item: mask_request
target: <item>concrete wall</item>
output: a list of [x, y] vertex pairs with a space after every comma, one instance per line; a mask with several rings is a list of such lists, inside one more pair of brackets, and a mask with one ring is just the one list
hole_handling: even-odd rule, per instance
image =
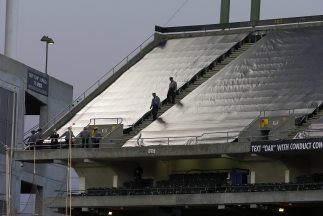
[[[53, 115], [61, 111], [65, 107], [72, 102], [72, 86], [62, 82], [52, 77], [49, 77], [49, 100], [44, 96], [26, 89], [27, 85], [27, 72], [29, 67], [21, 63], [0, 54], [0, 87], [7, 89], [15, 93], [16, 99], [15, 120], [14, 124], [15, 136], [13, 145], [19, 148], [23, 147], [24, 129], [25, 101], [25, 92], [27, 91], [40, 101], [48, 104], [47, 108], [48, 112], [46, 114], [42, 113], [42, 119], [46, 115]], [[20, 188], [22, 180], [33, 184], [37, 184], [43, 188], [43, 197], [45, 198], [50, 196], [52, 197], [56, 195], [54, 190], [59, 189], [64, 189], [66, 184], [65, 181], [65, 168], [54, 165], [36, 165], [36, 175], [33, 175], [33, 166], [29, 165], [26, 163], [22, 167], [20, 162], [13, 161], [12, 182], [12, 202], [15, 210], [19, 211], [20, 197]], [[51, 210], [45, 207], [44, 202], [42, 202], [43, 210], [43, 215], [55, 215]], [[2, 166], [4, 163], [4, 155], [0, 154], [1, 162]], [[4, 174], [2, 171], [0, 181], [4, 182]], [[1, 193], [3, 193], [4, 188], [1, 188]]]
[[73, 88], [72, 86], [57, 79], [49, 76], [49, 83], [47, 106], [45, 106], [41, 107], [40, 120], [40, 125], [45, 125], [47, 121], [51, 120], [53, 118], [62, 112], [66, 107], [72, 103], [73, 99]]
[[[27, 82], [28, 70], [32, 70], [35, 74], [45, 75], [41, 72], [36, 70], [29, 67], [28, 66], [0, 54], [0, 71], [3, 76], [7, 75], [11, 76], [10, 80], [21, 88], [30, 94], [45, 105], [41, 107], [40, 125], [45, 125], [50, 118], [55, 116], [59, 113], [65, 108], [72, 103], [73, 99], [73, 88], [72, 86], [53, 77], [48, 76], [48, 97], [31, 90], [27, 89]], [[22, 109], [25, 106], [21, 106]], [[20, 126], [23, 127], [23, 124]], [[5, 78], [6, 80], [9, 78]]]

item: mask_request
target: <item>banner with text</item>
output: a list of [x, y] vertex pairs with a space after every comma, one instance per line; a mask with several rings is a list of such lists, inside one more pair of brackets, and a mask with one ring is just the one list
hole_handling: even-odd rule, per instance
[[289, 140], [267, 141], [259, 141], [251, 142], [251, 153], [268, 153], [289, 152], [295, 152], [310, 151], [314, 151], [323, 150], [323, 138], [311, 138], [307, 139], [299, 139]]

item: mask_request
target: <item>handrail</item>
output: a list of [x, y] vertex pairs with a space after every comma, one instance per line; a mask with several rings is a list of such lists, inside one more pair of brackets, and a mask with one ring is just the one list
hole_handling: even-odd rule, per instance
[[154, 34], [152, 34], [147, 38], [138, 46], [133, 50], [125, 57], [112, 68], [102, 76], [94, 83], [89, 87], [69, 105], [60, 112], [53, 117], [45, 124], [40, 126], [39, 124], [36, 125], [31, 128], [24, 133], [24, 137], [32, 131], [38, 128], [44, 128], [42, 129], [48, 128], [49, 125], [52, 125], [59, 121], [64, 115], [74, 109], [79, 102], [83, 100], [102, 84], [106, 80], [113, 75], [120, 69], [129, 62], [130, 57], [135, 53], [137, 54], [141, 52], [144, 46], [144, 45], [148, 45], [151, 39], [152, 37], [153, 39]]
[[89, 124], [87, 125], [90, 125], [93, 119], [94, 124], [95, 126], [96, 120], [116, 120], [117, 125], [118, 124], [122, 124], [123, 120], [123, 118], [119, 117], [115, 118], [91, 118]]
[[[284, 109], [275, 109], [269, 110], [271, 109], [265, 110], [260, 110], [260, 114], [259, 117], [267, 117], [266, 116], [266, 112], [275, 112], [284, 111], [288, 111], [289, 116], [290, 115], [294, 115], [295, 114], [295, 110], [299, 110], [298, 109], [292, 108], [288, 108]], [[262, 115], [263, 113], [263, 116]]]

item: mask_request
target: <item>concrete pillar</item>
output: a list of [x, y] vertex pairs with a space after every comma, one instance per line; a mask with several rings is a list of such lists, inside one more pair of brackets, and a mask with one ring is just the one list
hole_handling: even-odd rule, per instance
[[290, 171], [289, 170], [285, 170], [285, 183], [289, 183], [290, 181]]
[[16, 59], [17, 43], [17, 39], [18, 19], [18, 0], [7, 0], [6, 3], [6, 17], [5, 36], [5, 42], [4, 55], [5, 55], [11, 58]]
[[250, 174], [250, 184], [255, 184], [255, 179], [256, 175], [255, 171], [251, 171]]
[[113, 187], [118, 187], [118, 177], [119, 176], [115, 175], [113, 177]]
[[225, 23], [229, 23], [230, 9], [230, 0], [221, 0], [221, 5], [220, 18], [220, 22], [221, 24]]
[[48, 109], [48, 105], [42, 105], [40, 108], [39, 124], [41, 128], [42, 126], [43, 131], [47, 129], [48, 127], [47, 122], [48, 124], [49, 116]]
[[260, 10], [261, 0], [251, 0], [251, 6], [250, 21], [258, 21], [260, 18]]
[[36, 196], [35, 199], [35, 214], [39, 215], [43, 215], [43, 188], [38, 186], [34, 186], [36, 185], [32, 186], [36, 188], [35, 195]]
[[84, 191], [86, 188], [86, 181], [85, 177], [79, 177], [79, 189], [80, 191]]

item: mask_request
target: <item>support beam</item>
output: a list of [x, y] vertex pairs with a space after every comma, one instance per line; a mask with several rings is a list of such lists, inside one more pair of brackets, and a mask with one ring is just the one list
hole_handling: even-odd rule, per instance
[[230, 0], [221, 0], [221, 5], [220, 18], [220, 22], [221, 24], [225, 23], [229, 23], [230, 9]]
[[290, 181], [290, 170], [285, 170], [285, 183], [289, 183]]
[[260, 18], [260, 10], [261, 0], [251, 0], [251, 6], [250, 21], [258, 21]]
[[256, 180], [255, 181], [256, 177], [256, 172], [255, 171], [251, 171], [250, 174], [250, 184], [255, 184]]

